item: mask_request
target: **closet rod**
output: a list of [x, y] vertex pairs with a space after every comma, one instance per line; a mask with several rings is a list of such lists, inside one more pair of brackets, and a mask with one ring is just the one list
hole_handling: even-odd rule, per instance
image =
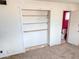
[[24, 31], [24, 33], [31, 32], [43, 31], [47, 30], [49, 29], [39, 29], [41, 30], [36, 30]]

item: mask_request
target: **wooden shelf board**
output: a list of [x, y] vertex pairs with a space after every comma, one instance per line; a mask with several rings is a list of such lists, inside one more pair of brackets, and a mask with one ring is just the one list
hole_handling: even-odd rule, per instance
[[38, 29], [40, 30], [36, 30], [24, 31], [24, 33], [31, 32], [43, 31], [47, 30], [49, 29]]
[[48, 22], [40, 22], [38, 23], [23, 23], [23, 25], [27, 25], [38, 24], [48, 24]]

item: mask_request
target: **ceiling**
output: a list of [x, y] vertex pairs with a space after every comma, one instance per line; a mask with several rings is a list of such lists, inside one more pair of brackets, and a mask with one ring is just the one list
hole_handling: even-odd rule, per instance
[[79, 0], [38, 0], [40, 1], [44, 1], [55, 2], [61, 2], [72, 3], [79, 3]]

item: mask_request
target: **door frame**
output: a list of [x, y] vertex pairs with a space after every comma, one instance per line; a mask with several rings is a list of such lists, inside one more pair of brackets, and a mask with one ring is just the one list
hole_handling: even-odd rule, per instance
[[[21, 12], [21, 19], [22, 17], [21, 23], [23, 23], [22, 20], [23, 20], [22, 11], [24, 10], [37, 11], [47, 11], [48, 13], [47, 18], [48, 16], [48, 20], [47, 29], [48, 27], [47, 34], [47, 44], [45, 44], [50, 46], [50, 17], [51, 13], [50, 15], [51, 11], [50, 10], [46, 10], [34, 9], [22, 9], [20, 10]], [[22, 39], [23, 37], [23, 30], [22, 32]], [[23, 46], [24, 44], [24, 39], [23, 41]], [[21, 26], [23, 26], [22, 24]], [[21, 28], [22, 30], [22, 27]]]
[[[62, 27], [63, 27], [63, 23], [65, 16], [64, 12], [70, 12], [70, 18], [68, 22], [68, 24], [67, 35], [66, 42], [68, 43], [69, 31], [71, 18], [71, 10], [64, 10], [63, 12], [63, 16], [62, 20], [63, 18], [62, 23]], [[62, 44], [62, 40], [61, 38], [61, 42]], [[62, 32], [62, 30], [60, 31]], [[62, 33], [60, 34], [62, 35]], [[62, 29], [63, 29], [64, 28], [62, 28]]]

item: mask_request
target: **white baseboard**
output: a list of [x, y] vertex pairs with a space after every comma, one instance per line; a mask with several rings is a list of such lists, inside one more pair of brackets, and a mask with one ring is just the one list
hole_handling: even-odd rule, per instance
[[25, 50], [20, 50], [12, 53], [8, 53], [1, 55], [0, 54], [0, 58], [2, 58], [6, 57], [6, 58], [10, 56], [18, 54], [25, 53]]
[[41, 44], [43, 45], [39, 45], [31, 47], [25, 49], [25, 51], [28, 51], [41, 48], [48, 46], [47, 44]]
[[43, 45], [34, 46], [29, 48], [23, 49], [25, 50], [21, 50], [9, 51], [9, 52], [2, 55], [0, 55], [0, 58], [2, 58], [6, 57], [7, 58], [13, 55], [24, 53], [27, 51], [34, 50], [35, 49], [42, 48], [48, 46], [47, 44], [41, 44]]

